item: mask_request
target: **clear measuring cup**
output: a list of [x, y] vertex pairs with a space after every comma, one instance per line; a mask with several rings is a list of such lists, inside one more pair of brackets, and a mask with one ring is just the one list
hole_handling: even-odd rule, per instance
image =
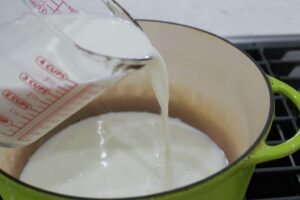
[[11, 147], [20, 147], [33, 142], [42, 136], [106, 90], [131, 71], [143, 67], [150, 58], [147, 54], [137, 58], [119, 58], [101, 54], [78, 44], [65, 34], [45, 16], [55, 14], [70, 13], [79, 13], [106, 16], [115, 16], [130, 21], [130, 16], [114, 2], [106, 0], [72, 1], [72, 5], [63, 0], [11, 0], [7, 1], [1, 0], [0, 5], [0, 65], [2, 70], [0, 78], [0, 146]]

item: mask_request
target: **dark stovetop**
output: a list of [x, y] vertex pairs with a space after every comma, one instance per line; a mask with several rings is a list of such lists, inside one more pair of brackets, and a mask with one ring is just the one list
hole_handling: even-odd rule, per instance
[[[237, 46], [247, 52], [261, 67], [266, 73], [279, 79], [282, 80], [300, 91], [300, 37], [295, 36], [293, 37], [277, 37], [251, 38], [247, 40], [243, 38], [239, 39], [229, 39], [233, 42], [237, 44]], [[284, 158], [263, 164], [257, 166], [246, 195], [246, 200], [300, 200], [300, 151], [299, 151]], [[281, 95], [275, 95], [275, 109], [276, 117], [269, 135], [267, 141], [271, 145], [278, 144], [292, 137], [300, 127], [300, 113], [292, 103]]]

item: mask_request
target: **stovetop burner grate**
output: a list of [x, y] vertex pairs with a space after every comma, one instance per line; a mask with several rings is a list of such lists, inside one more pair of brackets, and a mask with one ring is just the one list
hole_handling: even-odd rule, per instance
[[[300, 151], [281, 159], [257, 165], [246, 195], [246, 200], [300, 200]], [[266, 73], [283, 81], [300, 91], [300, 39], [299, 41], [279, 42], [281, 41], [271, 42], [251, 42], [236, 45], [250, 55], [261, 67]], [[268, 144], [273, 145], [278, 144], [292, 137], [300, 127], [300, 114], [295, 106], [286, 98], [281, 95], [275, 95], [275, 111], [276, 117], [267, 140]]]

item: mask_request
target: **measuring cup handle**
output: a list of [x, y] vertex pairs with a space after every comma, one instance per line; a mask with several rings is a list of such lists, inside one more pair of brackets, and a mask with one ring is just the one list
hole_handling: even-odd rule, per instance
[[[250, 154], [249, 158], [251, 162], [260, 163], [267, 161], [281, 158], [287, 156], [287, 155], [295, 152], [300, 149], [300, 130], [298, 130], [296, 134], [290, 139], [280, 144], [273, 146], [267, 145], [264, 141], [260, 143], [254, 151]], [[300, 111], [300, 93], [288, 85], [274, 78], [269, 76], [269, 80], [271, 84], [273, 92], [275, 93], [279, 93], [285, 96], [293, 102]]]

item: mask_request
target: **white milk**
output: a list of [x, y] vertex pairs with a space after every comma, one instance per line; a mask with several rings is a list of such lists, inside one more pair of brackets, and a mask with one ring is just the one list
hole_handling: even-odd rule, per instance
[[172, 147], [170, 143], [170, 135], [168, 118], [169, 110], [168, 105], [169, 107], [169, 88], [168, 75], [166, 65], [162, 57], [161, 58], [157, 51], [154, 58], [148, 66], [150, 78], [153, 90], [160, 106], [161, 110], [161, 114], [162, 130], [164, 138], [165, 149], [165, 153], [164, 155], [165, 159], [164, 176], [165, 181], [164, 188], [167, 190], [173, 186], [171, 186], [173, 170], [172, 162], [173, 162], [171, 153], [172, 153], [171, 149]]
[[[111, 113], [86, 119], [68, 127], [45, 143], [31, 158], [21, 176], [21, 180], [50, 191], [79, 196], [108, 198], [113, 197], [128, 197], [151, 194], [165, 191], [164, 169], [165, 165], [165, 148], [161, 117], [156, 114], [132, 112], [124, 112], [122, 113]], [[206, 177], [218, 171], [227, 165], [227, 161], [221, 149], [203, 133], [177, 119], [169, 119], [171, 152], [173, 173], [170, 189], [193, 183]]]
[[140, 29], [130, 22], [119, 18], [106, 16], [79, 14], [72, 14], [68, 15], [53, 15], [44, 19], [51, 23], [69, 37], [73, 42], [77, 43], [81, 47], [93, 52], [104, 55], [122, 58], [142, 58], [150, 56], [153, 54], [153, 48], [147, 37], [143, 33]]
[[[108, 18], [103, 19], [92, 16], [77, 15], [76, 17], [70, 16], [55, 16], [47, 19], [66, 34], [72, 40], [82, 47], [101, 54], [135, 58], [149, 55], [154, 58], [148, 67], [153, 88], [161, 108], [162, 116], [146, 113], [114, 113], [88, 119], [69, 127], [51, 139], [33, 155], [21, 176], [21, 180], [45, 189], [66, 194], [90, 197], [126, 197], [150, 194], [168, 190], [192, 183], [206, 177], [223, 168], [227, 163], [223, 153], [208, 137], [197, 130], [173, 118], [168, 124], [168, 106], [169, 94], [167, 70], [163, 61], [142, 32], [135, 27], [129, 26], [126, 22]], [[82, 65], [80, 70], [73, 68], [74, 74], [86, 71], [97, 78], [99, 74]], [[124, 36], [133, 39], [128, 41]]]
[[65, 34], [74, 42], [78, 44], [85, 49], [105, 55], [124, 58], [141, 58], [149, 56], [153, 58], [150, 63], [148, 63], [149, 74], [154, 92], [161, 108], [162, 118], [166, 145], [166, 149], [169, 149], [167, 120], [168, 116], [169, 88], [167, 69], [163, 59], [157, 51], [151, 44], [147, 37], [139, 29], [129, 22], [116, 18], [107, 18], [109, 17], [102, 18], [92, 15], [67, 15], [62, 17], [55, 15], [46, 19]]
[[69, 15], [64, 16], [62, 21], [62, 17], [53, 15], [48, 20], [55, 25], [55, 27], [63, 31], [70, 39], [84, 48], [94, 52], [100, 53], [104, 55], [109, 55], [117, 57], [134, 58], [142, 58], [147, 56], [147, 55], [152, 57], [151, 63], [148, 63], [149, 74], [154, 92], [161, 108], [161, 115], [163, 126], [162, 134], [164, 135], [165, 151], [165, 165], [164, 172], [165, 184], [164, 186], [167, 190], [170, 186], [171, 178], [173, 172], [169, 138], [168, 117], [169, 87], [167, 69], [165, 64], [159, 53], [152, 46], [148, 39], [138, 28], [126, 21], [116, 18], [101, 18], [91, 15], [79, 15], [75, 16]]

